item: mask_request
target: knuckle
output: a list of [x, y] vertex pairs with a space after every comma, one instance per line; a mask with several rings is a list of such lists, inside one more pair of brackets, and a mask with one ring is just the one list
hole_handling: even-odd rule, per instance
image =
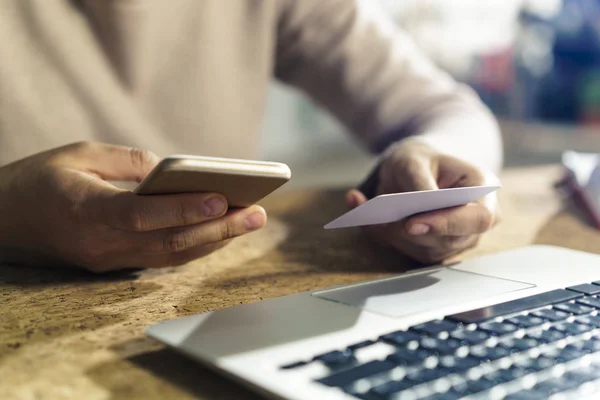
[[142, 232], [148, 230], [150, 225], [150, 221], [151, 217], [149, 212], [144, 208], [139, 208], [131, 212], [127, 213], [127, 216], [125, 222], [126, 227], [131, 230], [137, 232]]
[[129, 148], [129, 155], [131, 159], [132, 164], [137, 167], [144, 167], [153, 164], [156, 157], [153, 153], [147, 150], [138, 148]]
[[197, 222], [197, 213], [190, 207], [180, 202], [176, 208], [176, 213], [175, 217], [177, 218], [179, 225], [190, 225]]
[[234, 237], [238, 235], [235, 228], [234, 223], [231, 219], [227, 219], [223, 221], [223, 222], [219, 224], [218, 239], [219, 241], [229, 239]]
[[432, 230], [435, 234], [442, 236], [450, 235], [454, 231], [456, 223], [452, 218], [446, 218], [437, 218], [431, 222]]
[[68, 160], [76, 159], [79, 157], [85, 157], [91, 154], [98, 145], [97, 143], [86, 141], [80, 141], [71, 143], [57, 149], [49, 154], [47, 161], [50, 164], [59, 163], [63, 161]]
[[193, 246], [193, 238], [190, 232], [184, 232], [177, 232], [171, 233], [165, 237], [164, 244], [164, 249], [169, 253], [178, 253], [183, 251]]
[[407, 157], [403, 158], [399, 158], [395, 160], [395, 167], [405, 172], [410, 175], [414, 175], [418, 174], [422, 171], [423, 167], [421, 160], [415, 157]]

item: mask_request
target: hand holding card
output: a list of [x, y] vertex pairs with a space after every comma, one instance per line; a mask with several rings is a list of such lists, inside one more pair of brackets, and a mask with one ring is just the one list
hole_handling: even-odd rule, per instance
[[366, 202], [346, 213], [324, 226], [325, 229], [332, 229], [381, 224], [399, 221], [412, 215], [419, 213], [463, 205], [479, 200], [486, 195], [500, 189], [499, 185], [463, 187], [380, 195]]

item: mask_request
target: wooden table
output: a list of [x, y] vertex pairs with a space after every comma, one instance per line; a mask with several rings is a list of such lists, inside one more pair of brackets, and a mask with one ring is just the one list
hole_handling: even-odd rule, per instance
[[[270, 216], [266, 229], [235, 241], [223, 251], [183, 267], [122, 273], [98, 276], [76, 271], [34, 269], [10, 266], [0, 266], [0, 399], [260, 399], [256, 395], [183, 357], [144, 336], [144, 328], [158, 321], [312, 289], [354, 282], [404, 271], [416, 265], [394, 253], [369, 242], [356, 230], [324, 231], [321, 226], [343, 211], [343, 189], [289, 192], [274, 196], [264, 203]], [[552, 187], [561, 172], [555, 165], [505, 171], [500, 199], [504, 212], [504, 222], [485, 237], [478, 248], [462, 255], [468, 257], [535, 243], [552, 244], [600, 253], [600, 235], [570, 206], [563, 207], [561, 199]]]

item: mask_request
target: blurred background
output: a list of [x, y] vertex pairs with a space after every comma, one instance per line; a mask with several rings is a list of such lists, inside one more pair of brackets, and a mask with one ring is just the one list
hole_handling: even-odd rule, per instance
[[[506, 151], [506, 167], [559, 162], [562, 151], [569, 149], [580, 151], [600, 152], [600, 0], [372, 0], [378, 2], [392, 20], [406, 30], [435, 63], [461, 81], [471, 85], [499, 119], [503, 132]], [[296, 186], [327, 184], [333, 182], [340, 184], [353, 184], [362, 178], [375, 160], [350, 140], [341, 126], [292, 89], [273, 82], [264, 129], [264, 158], [287, 162], [294, 171]]]

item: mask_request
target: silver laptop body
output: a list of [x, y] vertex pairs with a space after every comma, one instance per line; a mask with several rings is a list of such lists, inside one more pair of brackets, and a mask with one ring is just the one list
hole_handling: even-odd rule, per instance
[[600, 398], [600, 332], [600, 281], [600, 256], [551, 246], [532, 246], [467, 260], [454, 265], [424, 269], [389, 278], [291, 295], [163, 322], [147, 328], [149, 335], [182, 353], [259, 391], [268, 397], [295, 400], [319, 399], [326, 400], [447, 399], [468, 398], [473, 399], [586, 398]]

